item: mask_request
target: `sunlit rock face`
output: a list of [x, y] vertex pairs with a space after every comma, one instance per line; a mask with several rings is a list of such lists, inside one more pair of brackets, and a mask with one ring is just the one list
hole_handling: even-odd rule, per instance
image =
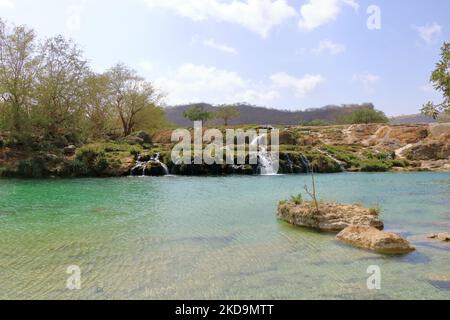
[[406, 240], [396, 234], [382, 231], [372, 227], [360, 226], [350, 226], [342, 231], [337, 235], [337, 239], [352, 246], [384, 254], [406, 254], [415, 251], [415, 248]]
[[296, 204], [291, 202], [281, 203], [278, 208], [278, 218], [296, 226], [305, 227], [327, 232], [339, 232], [348, 227], [354, 225], [371, 227], [382, 230], [385, 224], [380, 220], [378, 211], [366, 209], [359, 205], [351, 205], [328, 203], [319, 203], [319, 210], [311, 203]]

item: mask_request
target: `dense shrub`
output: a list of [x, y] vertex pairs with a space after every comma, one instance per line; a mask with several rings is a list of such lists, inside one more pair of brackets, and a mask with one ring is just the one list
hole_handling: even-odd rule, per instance
[[371, 160], [364, 162], [361, 167], [361, 171], [366, 172], [385, 172], [390, 170], [391, 168], [392, 167], [388, 164], [384, 162], [374, 160]]
[[37, 156], [27, 160], [23, 160], [19, 162], [17, 170], [17, 174], [21, 177], [30, 178], [41, 178], [45, 177], [49, 175], [49, 171], [47, 167], [47, 164], [44, 158], [39, 156]]

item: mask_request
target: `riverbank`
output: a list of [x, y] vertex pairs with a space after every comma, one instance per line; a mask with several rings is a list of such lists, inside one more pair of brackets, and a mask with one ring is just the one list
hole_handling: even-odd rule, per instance
[[[450, 124], [416, 125], [374, 125], [335, 126], [323, 127], [292, 127], [280, 128], [280, 174], [291, 174], [306, 173], [310, 164], [317, 173], [335, 173], [344, 171], [355, 172], [379, 172], [450, 171]], [[63, 147], [30, 147], [8, 143], [6, 136], [0, 136], [0, 177], [36, 178], [59, 177], [67, 178], [84, 177], [116, 177], [132, 175], [143, 175], [156, 176], [170, 174], [188, 176], [230, 175], [234, 174], [245, 175], [252, 175], [261, 173], [261, 165], [243, 165], [239, 166], [227, 165], [175, 165], [171, 159], [171, 151], [174, 145], [171, 141], [171, 131], [161, 131], [150, 137], [142, 132], [121, 140], [93, 142], [81, 145], [70, 145]], [[246, 129], [258, 129], [250, 126]]]

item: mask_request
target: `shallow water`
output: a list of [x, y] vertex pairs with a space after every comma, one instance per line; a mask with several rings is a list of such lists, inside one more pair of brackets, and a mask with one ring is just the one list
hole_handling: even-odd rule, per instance
[[[414, 254], [398, 257], [384, 256], [348, 247], [334, 240], [334, 236], [293, 227], [276, 219], [276, 207], [279, 200], [302, 191], [309, 178], [303, 175], [257, 177], [214, 177], [208, 178], [178, 177], [30, 181], [0, 180], [0, 299], [19, 299], [327, 299], [450, 299], [450, 245], [427, 241], [424, 236], [433, 232], [450, 232], [450, 174], [425, 173], [403, 174], [349, 174], [321, 175], [317, 178], [321, 199], [345, 202], [357, 202], [369, 206], [380, 204], [387, 229], [401, 233], [419, 249]], [[82, 273], [82, 290], [72, 292], [66, 288], [67, 268], [72, 265], [80, 266]], [[374, 292], [367, 289], [367, 268], [372, 265], [380, 266], [382, 274], [382, 289]]]

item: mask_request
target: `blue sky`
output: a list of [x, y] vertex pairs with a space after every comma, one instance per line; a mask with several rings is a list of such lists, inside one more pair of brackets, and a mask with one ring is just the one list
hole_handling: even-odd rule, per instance
[[[81, 47], [95, 70], [102, 71], [121, 60], [136, 69], [165, 93], [167, 104], [194, 102], [226, 103], [245, 102], [283, 109], [300, 110], [334, 104], [371, 102], [390, 115], [417, 113], [423, 103], [430, 100], [438, 101], [440, 97], [428, 84], [430, 74], [439, 57], [439, 49], [444, 41], [450, 41], [450, 0], [193, 0], [0, 0], [0, 17], [16, 24], [25, 24], [36, 29], [41, 37], [62, 34], [75, 40]], [[379, 11], [381, 19], [370, 20], [375, 28], [369, 29], [367, 22], [375, 11], [366, 12], [374, 4]]]

